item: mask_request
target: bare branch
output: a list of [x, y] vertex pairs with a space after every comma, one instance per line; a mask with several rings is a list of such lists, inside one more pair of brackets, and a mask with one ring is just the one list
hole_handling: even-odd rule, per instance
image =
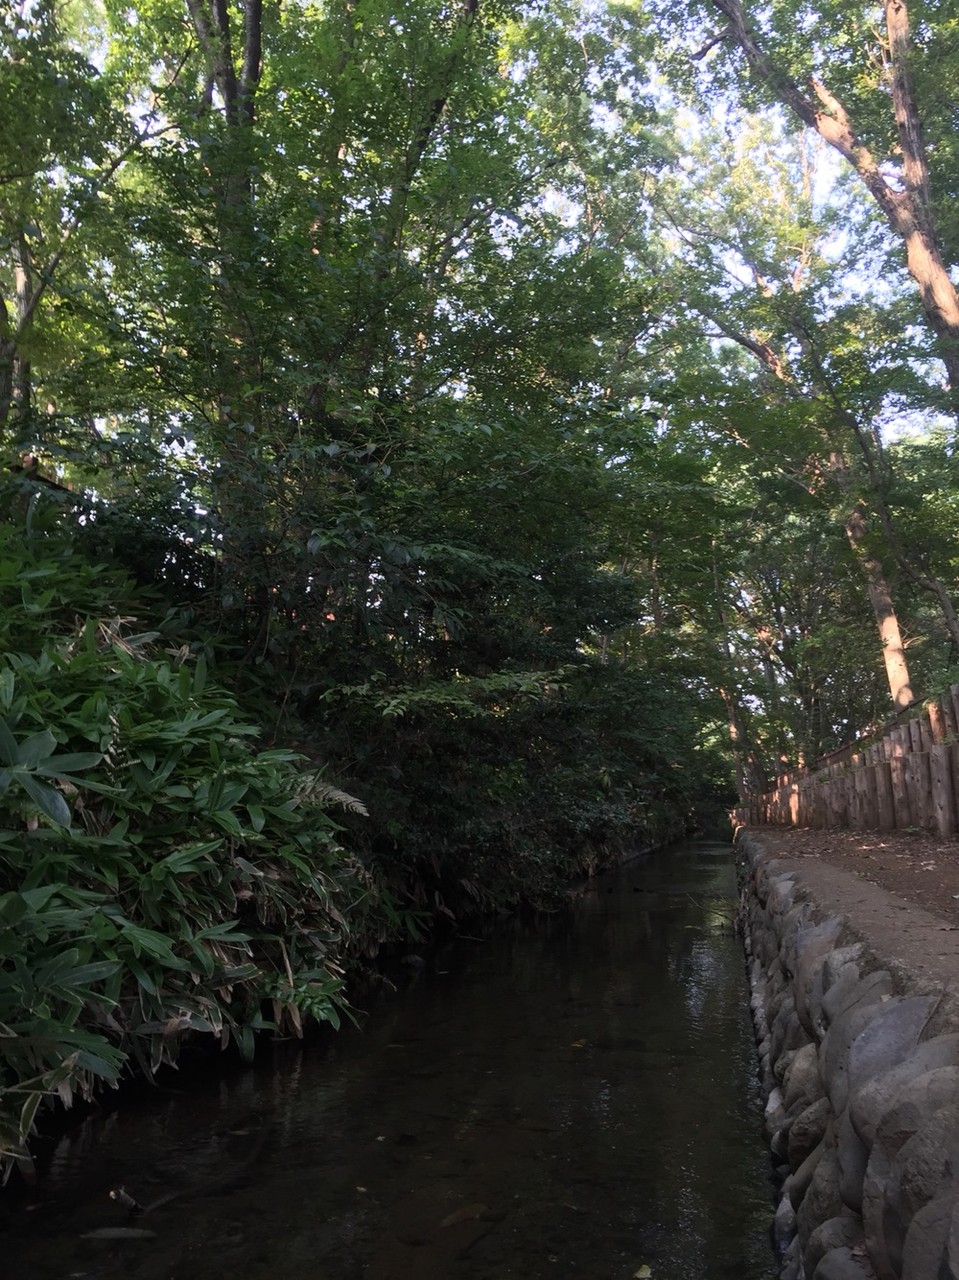
[[715, 47], [731, 36], [732, 32], [730, 27], [727, 26], [722, 29], [700, 49], [696, 52], [689, 55], [691, 61], [701, 61]]

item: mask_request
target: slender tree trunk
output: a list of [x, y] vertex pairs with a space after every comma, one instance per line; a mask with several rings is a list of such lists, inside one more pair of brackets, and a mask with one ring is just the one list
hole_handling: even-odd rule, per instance
[[[845, 531], [849, 544], [866, 580], [867, 592], [879, 633], [885, 669], [891, 697], [897, 711], [912, 705], [915, 699], [911, 684], [906, 656], [890, 586], [881, 562], [867, 546], [868, 522], [861, 502], [853, 499], [850, 511], [845, 521]], [[851, 476], [845, 456], [835, 451], [829, 458], [829, 468], [840, 490], [848, 494], [852, 486]]]
[[[901, 572], [922, 589], [937, 598], [953, 650], [959, 654], [959, 617], [948, 589], [940, 578], [921, 569], [906, 551], [898, 535], [893, 514], [886, 496], [882, 457], [878, 456], [874, 436], [861, 425], [855, 413], [848, 408], [834, 385], [817, 351], [813, 335], [800, 326], [793, 325], [792, 329], [804, 352], [814, 365], [819, 383], [831, 399], [839, 422], [852, 433], [869, 477], [870, 486], [887, 546]], [[767, 343], [745, 334], [725, 323], [722, 317], [703, 311], [727, 336], [754, 355], [766, 371], [773, 374], [779, 382], [791, 387], [796, 385], [778, 354]], [[842, 488], [848, 488], [847, 463], [838, 451], [830, 459], [830, 468], [840, 481]]]
[[891, 698], [898, 711], [911, 706], [915, 699], [911, 685], [905, 651], [889, 585], [881, 564], [865, 545], [867, 526], [863, 512], [857, 507], [846, 520], [846, 532], [850, 545], [865, 575], [868, 593], [879, 632]]
[[[722, 685], [718, 691], [726, 709], [729, 737], [735, 765], [737, 790], [740, 802], [744, 806], [750, 800], [763, 795], [767, 789], [767, 775], [752, 742], [744, 710], [735, 689], [730, 689]], [[716, 560], [714, 555], [713, 574], [715, 601], [720, 627], [720, 644], [727, 672], [733, 673], [733, 657], [728, 635], [723, 592]]]
[[2, 439], [10, 414], [13, 401], [14, 369], [17, 347], [15, 337], [4, 335], [0, 337], [0, 439]]
[[898, 537], [890, 510], [880, 487], [876, 487], [877, 507], [880, 520], [887, 544], [900, 570], [921, 589], [934, 596], [939, 604], [946, 629], [954, 652], [959, 654], [959, 617], [949, 591], [943, 581], [936, 575], [922, 571], [906, 553]]
[[[959, 653], [959, 617], [949, 591], [943, 581], [934, 574], [924, 571], [907, 552], [900, 539], [893, 514], [887, 498], [886, 486], [891, 470], [877, 449], [874, 436], [862, 427], [855, 414], [846, 407], [832, 385], [817, 355], [803, 337], [807, 353], [812, 356], [823, 383], [827, 389], [841, 421], [851, 430], [867, 472], [876, 509], [887, 546], [901, 572], [919, 587], [935, 597], [939, 604], [948, 634], [955, 653]], [[835, 469], [841, 474], [845, 474], [845, 462]], [[833, 465], [839, 455], [834, 455]]]
[[[459, 40], [454, 38], [441, 70], [421, 100], [411, 103], [415, 123], [412, 134], [399, 161], [376, 235], [381, 248], [376, 277], [381, 287], [391, 281], [404, 244], [411, 192], [429, 146], [440, 125], [463, 58], [467, 40], [478, 19], [480, 0], [460, 0], [457, 22]], [[379, 331], [383, 322], [378, 318], [365, 326], [365, 335], [358, 347], [357, 370], [360, 377], [369, 380], [378, 359], [382, 357]], [[377, 305], [385, 311], [389, 304], [388, 293], [377, 298]], [[380, 378], [381, 386], [387, 380]]]
[[905, 0], [886, 0], [884, 5], [888, 40], [889, 61], [892, 74], [892, 100], [900, 142], [905, 190], [891, 193], [897, 199], [886, 215], [891, 224], [902, 236], [906, 246], [908, 268], [919, 286], [923, 307], [938, 338], [954, 396], [959, 396], [959, 296], [940, 253], [935, 228], [926, 147], [911, 68], [911, 47], [908, 10]]
[[661, 587], [659, 572], [659, 559], [660, 535], [656, 532], [651, 532], [649, 541], [650, 545], [648, 566], [650, 575], [650, 603], [653, 620], [654, 630], [658, 633], [663, 630], [664, 622], [664, 616]]
[[213, 194], [219, 272], [216, 293], [226, 339], [217, 372], [220, 433], [217, 508], [221, 522], [224, 591], [227, 596], [250, 607], [258, 638], [264, 631], [273, 602], [269, 588], [270, 500], [264, 489], [259, 461], [260, 449], [269, 426], [260, 397], [250, 389], [260, 385], [261, 354], [258, 343], [256, 317], [250, 303], [256, 288], [255, 209], [252, 146], [256, 117], [256, 96], [262, 72], [262, 0], [242, 0], [242, 32], [233, 31], [227, 0], [185, 0], [210, 81], [219, 93], [225, 125], [222, 137], [201, 147]]
[[[14, 292], [17, 328], [22, 335], [27, 328], [34, 288], [31, 258], [25, 235], [21, 231], [16, 240], [14, 262]], [[12, 374], [12, 411], [21, 430], [28, 424], [31, 410], [32, 388], [32, 375], [30, 359], [20, 350], [14, 354]]]
[[737, 793], [741, 804], [745, 805], [763, 795], [767, 789], [767, 779], [764, 771], [749, 743], [749, 732], [742, 709], [734, 692], [720, 687], [719, 692], [726, 709], [729, 737], [735, 763]]
[[21, 230], [13, 239], [11, 250], [13, 289], [11, 302], [2, 301], [2, 315], [0, 319], [0, 432], [13, 421], [14, 429], [23, 427], [30, 415], [32, 382], [31, 364], [23, 349], [23, 341], [30, 327], [35, 307], [34, 273], [29, 248], [24, 234]]
[[[433, 90], [433, 97], [422, 105], [421, 119], [404, 155], [392, 189], [382, 233], [384, 246], [388, 252], [397, 252], [401, 247], [412, 184], [420, 167], [427, 148], [443, 115], [463, 55], [464, 43], [455, 43], [451, 49], [442, 73]], [[468, 33], [476, 22], [480, 0], [461, 0], [458, 22], [462, 31]]]

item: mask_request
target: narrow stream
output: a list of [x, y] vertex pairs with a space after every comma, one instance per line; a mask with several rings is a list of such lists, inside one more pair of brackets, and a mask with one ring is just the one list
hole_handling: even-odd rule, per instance
[[[346, 1030], [325, 1047], [276, 1055], [275, 1063], [88, 1121], [60, 1142], [34, 1205], [19, 1211], [0, 1241], [3, 1280], [117, 1277], [140, 1280], [490, 1280], [630, 1280], [758, 1280], [776, 1273], [768, 1239], [772, 1196], [741, 947], [731, 928], [735, 907], [732, 856], [728, 846], [691, 845], [647, 857], [593, 884], [573, 909], [526, 929], [516, 922], [488, 941], [460, 941], [437, 956], [365, 1017], [362, 1032]], [[175, 1195], [131, 1224], [107, 1193], [119, 1183], [144, 1203]], [[130, 1224], [155, 1236], [121, 1241], [82, 1238], [86, 1232]]]

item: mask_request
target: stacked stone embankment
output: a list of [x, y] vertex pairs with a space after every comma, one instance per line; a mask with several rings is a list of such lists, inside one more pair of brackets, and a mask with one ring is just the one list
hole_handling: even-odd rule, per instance
[[910, 974], [897, 959], [882, 955], [857, 931], [854, 911], [835, 913], [835, 904], [816, 902], [799, 870], [772, 857], [755, 834], [740, 834], [743, 926], [752, 986], [752, 1004], [766, 1093], [765, 1128], [782, 1181], [773, 1227], [785, 1280], [959, 1280], [959, 1011], [950, 983]]

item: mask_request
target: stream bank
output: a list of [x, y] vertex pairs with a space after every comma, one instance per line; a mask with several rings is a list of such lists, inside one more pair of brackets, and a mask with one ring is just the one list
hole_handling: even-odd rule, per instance
[[774, 832], [741, 829], [737, 835], [742, 877], [742, 910], [764, 1084], [766, 1132], [784, 1179], [775, 1220], [783, 1280], [949, 1280], [959, 1274], [959, 937], [947, 921], [847, 872], [810, 858], [792, 857]]
[[[312, 1280], [552, 1280], [626, 1280], [647, 1269], [653, 1280], [768, 1280], [776, 1270], [769, 1242], [772, 1189], [741, 944], [735, 934], [736, 884], [730, 846], [690, 845], [649, 855], [592, 882], [571, 909], [530, 925], [517, 920], [488, 941], [461, 941], [443, 950], [368, 1013], [360, 1029], [346, 1028], [325, 1047], [278, 1054], [274, 1064], [86, 1123], [62, 1140], [34, 1205], [20, 1214], [3, 1241], [7, 1279], [261, 1280], [281, 1274]], [[152, 1237], [127, 1240], [88, 1239], [89, 1233], [126, 1222], [108, 1191], [119, 1183], [145, 1204], [179, 1193], [135, 1222]]]

